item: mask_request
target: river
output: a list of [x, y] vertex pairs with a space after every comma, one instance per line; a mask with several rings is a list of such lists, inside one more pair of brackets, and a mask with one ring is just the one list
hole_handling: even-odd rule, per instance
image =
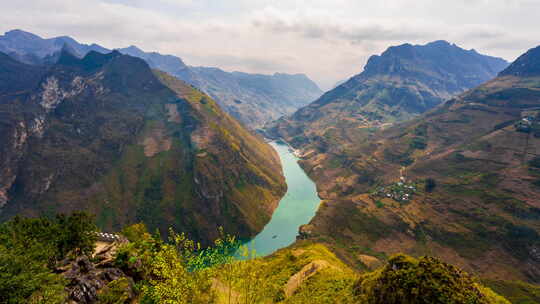
[[255, 249], [257, 256], [264, 256], [270, 254], [279, 249], [288, 246], [294, 242], [298, 233], [298, 229], [301, 225], [306, 224], [312, 219], [316, 212], [320, 202], [316, 189], [315, 183], [310, 179], [302, 169], [297, 162], [298, 158], [291, 153], [287, 145], [271, 142], [272, 147], [276, 150], [280, 157], [288, 189], [278, 206], [274, 212], [270, 221], [258, 235], [246, 244], [251, 249]]

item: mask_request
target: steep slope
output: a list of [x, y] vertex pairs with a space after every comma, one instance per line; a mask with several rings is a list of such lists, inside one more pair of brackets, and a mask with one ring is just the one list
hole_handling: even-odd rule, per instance
[[[252, 74], [237, 72], [226, 72], [218, 68], [200, 67], [192, 67], [191, 69], [198, 76], [192, 84], [200, 88], [218, 101], [231, 114], [253, 128], [257, 128], [284, 115], [288, 115], [318, 98], [323, 93], [314, 82], [302, 74], [293, 75], [278, 73], [271, 75]], [[188, 74], [178, 74], [179, 78], [191, 83]]]
[[495, 77], [497, 73], [507, 66], [507, 62], [501, 59], [482, 55], [473, 50], [467, 51], [445, 41], [437, 41], [424, 45], [405, 44], [389, 48], [379, 56], [372, 56], [368, 61], [363, 72], [351, 78], [347, 81], [326, 93], [315, 102], [299, 110], [290, 117], [286, 117], [269, 126], [274, 136], [281, 136], [289, 140], [295, 138], [299, 145], [309, 137], [314, 135], [335, 137], [337, 133], [347, 141], [348, 133], [359, 128], [367, 128], [410, 119], [434, 107], [453, 96]]
[[540, 75], [539, 71], [540, 47], [526, 53], [494, 79], [451, 100], [416, 119], [386, 129], [364, 130], [364, 135], [342, 145], [314, 145], [306, 146], [302, 165], [317, 182], [319, 193], [325, 200], [314, 219], [301, 229], [303, 237], [329, 241], [353, 264], [367, 266], [354, 250], [361, 248], [364, 254], [380, 260], [393, 253], [404, 252], [415, 255], [434, 255], [489, 279], [522, 280], [535, 283], [540, 283], [540, 131]]
[[[163, 55], [159, 53], [155, 52], [145, 52], [142, 50], [135, 46], [130, 46], [126, 48], [117, 49], [123, 54], [125, 54], [143, 59], [153, 68], [166, 72], [175, 76], [190, 84], [196, 83], [198, 79], [198, 75], [193, 71], [185, 64], [181, 58], [171, 55]], [[180, 74], [183, 77], [179, 77]]]
[[[178, 57], [171, 55], [165, 55], [155, 52], [145, 52], [135, 46], [118, 49], [121, 53], [144, 59], [153, 68], [164, 71], [188, 83], [197, 87], [214, 98], [224, 110], [248, 126], [257, 128], [284, 115], [291, 114], [299, 108], [318, 98], [323, 93], [314, 82], [302, 74], [293, 75], [277, 73], [273, 75], [264, 75], [235, 72], [231, 73], [215, 68], [189, 67]], [[57, 60], [62, 47], [67, 46], [80, 58], [90, 51], [96, 51], [102, 53], [107, 53], [111, 51], [96, 44], [87, 45], [79, 43], [73, 39], [66, 36], [44, 39], [31, 33], [20, 30], [13, 30], [0, 37], [0, 52], [4, 52], [19, 61], [31, 64], [54, 64]]]
[[[38, 215], [86, 209], [96, 214], [99, 226], [105, 229], [117, 229], [128, 223], [144, 221], [152, 230], [159, 227], [163, 233], [169, 227], [188, 232], [195, 238], [204, 242], [216, 236], [219, 225], [241, 237], [248, 237], [262, 229], [286, 189], [278, 157], [274, 150], [260, 138], [247, 131], [235, 120], [223, 112], [211, 98], [176, 78], [158, 71], [153, 72], [143, 60], [115, 52], [104, 54], [89, 52], [82, 60], [63, 50], [57, 65], [40, 69], [41, 77], [30, 77], [22, 82], [18, 73], [7, 75], [6, 82], [15, 84], [0, 92], [0, 137], [3, 144], [0, 153], [0, 193], [1, 217], [5, 219], [16, 214]], [[0, 70], [9, 69], [23, 71], [37, 68], [3, 59]]]

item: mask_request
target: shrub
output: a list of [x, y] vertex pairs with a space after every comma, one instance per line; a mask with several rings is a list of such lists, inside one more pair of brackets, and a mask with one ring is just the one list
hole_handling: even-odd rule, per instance
[[487, 288], [479, 286], [472, 277], [454, 266], [442, 262], [435, 258], [429, 257], [423, 257], [418, 260], [404, 255], [397, 255], [390, 258], [386, 266], [376, 271], [363, 275], [356, 284], [355, 293], [361, 303], [385, 304], [426, 303], [475, 303], [482, 304], [501, 303], [510, 304], [505, 299], [497, 295]]
[[425, 182], [425, 191], [429, 193], [431, 193], [435, 188], [437, 184], [436, 183], [435, 179], [431, 178], [427, 178]]
[[0, 225], [0, 303], [64, 303], [66, 296], [64, 289], [65, 282], [61, 276], [50, 271], [56, 261], [63, 259], [71, 252], [86, 253], [93, 251], [96, 227], [93, 223], [93, 218], [85, 213], [76, 213], [70, 216], [60, 215], [53, 219], [43, 218], [27, 218], [17, 217], [8, 222]]
[[535, 168], [540, 168], [540, 156], [538, 156], [533, 159], [529, 161], [529, 166]]

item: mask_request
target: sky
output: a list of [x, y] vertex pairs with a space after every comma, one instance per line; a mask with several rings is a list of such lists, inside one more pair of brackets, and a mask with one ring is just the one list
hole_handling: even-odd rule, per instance
[[14, 1], [2, 0], [0, 31], [20, 29], [32, 32], [45, 38], [68, 35], [83, 43], [97, 43], [108, 48], [118, 48], [135, 45], [146, 51], [152, 51], [179, 56], [190, 66], [215, 66], [225, 70], [270, 74], [275, 72], [304, 73], [325, 90], [331, 88], [337, 82], [359, 73], [370, 56], [382, 53], [387, 47], [404, 43], [421, 44], [436, 40], [446, 40], [466, 49], [474, 49], [481, 53], [504, 58], [511, 61], [528, 49], [540, 45], [540, 0], [358, 0], [84, 0], [36, 0]]

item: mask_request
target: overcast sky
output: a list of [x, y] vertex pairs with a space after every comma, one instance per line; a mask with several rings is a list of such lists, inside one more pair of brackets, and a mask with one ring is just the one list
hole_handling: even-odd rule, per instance
[[482, 53], [502, 57], [510, 61], [528, 49], [540, 44], [540, 0], [328, 0], [55, 0], [35, 0], [13, 1], [2, 0], [0, 32], [17, 28], [33, 32], [45, 38], [67, 34], [84, 43], [97, 43], [109, 48], [115, 48], [136, 45], [147, 51], [153, 51], [180, 56], [189, 65], [217, 66], [223, 69], [262, 73], [286, 72], [291, 73], [305, 73], [325, 90], [336, 82], [360, 72], [370, 55], [379, 54], [389, 46], [409, 42], [417, 45], [442, 38], [467, 49], [473, 48]]

